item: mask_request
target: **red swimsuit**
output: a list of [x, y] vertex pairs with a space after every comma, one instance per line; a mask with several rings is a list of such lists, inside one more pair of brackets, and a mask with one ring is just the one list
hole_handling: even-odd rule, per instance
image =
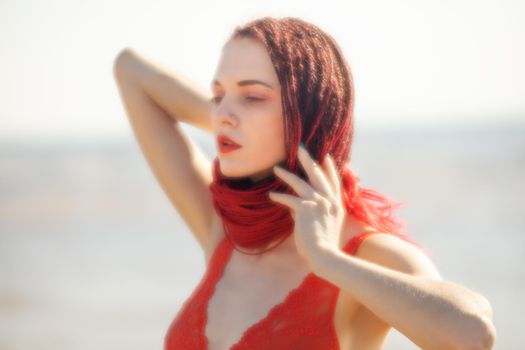
[[[338, 294], [340, 289], [336, 286], [314, 274], [310, 272], [298, 287], [291, 290], [284, 301], [274, 306], [263, 319], [248, 328], [230, 350], [252, 350], [261, 349], [284, 350], [299, 349], [304, 350], [313, 349], [339, 350], [339, 344], [333, 320]], [[204, 275], [196, 288], [182, 306], [169, 328], [164, 340], [164, 350], [206, 350], [208, 346], [205, 330], [207, 322], [207, 309], [208, 303], [231, 255], [233, 247], [230, 241], [225, 236], [215, 250]], [[367, 231], [351, 238], [342, 250], [349, 254], [354, 255], [361, 242], [376, 231]]]

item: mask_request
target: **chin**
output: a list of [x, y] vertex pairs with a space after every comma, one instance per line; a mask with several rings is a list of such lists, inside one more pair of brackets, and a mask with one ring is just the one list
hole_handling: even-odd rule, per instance
[[221, 172], [225, 177], [234, 178], [241, 178], [249, 176], [249, 172], [248, 174], [244, 169], [240, 169], [239, 165], [229, 160], [223, 160], [219, 159], [219, 168]]
[[225, 177], [238, 179], [255, 177], [256, 179], [260, 179], [265, 178], [272, 175], [273, 171], [272, 167], [261, 168], [251, 169], [248, 167], [243, 166], [239, 166], [233, 162], [230, 163], [229, 161], [219, 160], [219, 167], [221, 172]]

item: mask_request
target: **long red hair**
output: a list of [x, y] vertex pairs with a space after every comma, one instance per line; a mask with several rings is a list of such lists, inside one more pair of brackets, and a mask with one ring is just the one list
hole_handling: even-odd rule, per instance
[[282, 107], [285, 123], [285, 139], [287, 154], [286, 168], [305, 178], [304, 174], [298, 165], [296, 150], [301, 142], [305, 145], [311, 156], [320, 163], [328, 153], [334, 158], [343, 186], [343, 200], [346, 210], [358, 220], [380, 231], [402, 234], [406, 233], [406, 223], [394, 218], [394, 210], [402, 204], [372, 189], [359, 186], [359, 178], [350, 169], [351, 150], [354, 128], [354, 91], [352, 74], [339, 46], [333, 38], [316, 26], [297, 18], [290, 17], [280, 18], [264, 17], [235, 28], [229, 39], [248, 38], [257, 40], [266, 47], [280, 82], [282, 94]]

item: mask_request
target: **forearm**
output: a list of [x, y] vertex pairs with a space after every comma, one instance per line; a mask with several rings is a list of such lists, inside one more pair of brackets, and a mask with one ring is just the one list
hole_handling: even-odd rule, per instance
[[175, 73], [171, 71], [141, 54], [129, 48], [126, 48], [120, 52], [115, 60], [114, 67], [114, 77], [119, 80], [124, 80], [128, 83], [136, 84], [159, 106], [170, 116], [175, 120], [184, 122], [207, 131], [212, 132], [211, 119], [210, 120], [211, 108], [210, 95], [198, 87], [195, 83], [184, 77], [179, 73]]
[[491, 349], [495, 332], [487, 306], [483, 297], [459, 285], [446, 281], [411, 275], [394, 270], [342, 253], [332, 253], [320, 258], [314, 269], [318, 275], [351, 294], [373, 313], [404, 334], [415, 343], [424, 349]]

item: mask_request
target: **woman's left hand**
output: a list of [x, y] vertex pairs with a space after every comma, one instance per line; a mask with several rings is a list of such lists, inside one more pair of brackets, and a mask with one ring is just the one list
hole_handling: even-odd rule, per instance
[[334, 161], [329, 154], [320, 166], [301, 145], [298, 152], [298, 158], [308, 177], [309, 183], [292, 173], [279, 166], [274, 167], [275, 174], [288, 184], [300, 196], [294, 196], [289, 194], [270, 192], [270, 199], [290, 208], [295, 223], [294, 228], [295, 243], [299, 253], [311, 264], [324, 253], [338, 250], [341, 237], [341, 232], [345, 215], [345, 210], [342, 201], [340, 181]]

